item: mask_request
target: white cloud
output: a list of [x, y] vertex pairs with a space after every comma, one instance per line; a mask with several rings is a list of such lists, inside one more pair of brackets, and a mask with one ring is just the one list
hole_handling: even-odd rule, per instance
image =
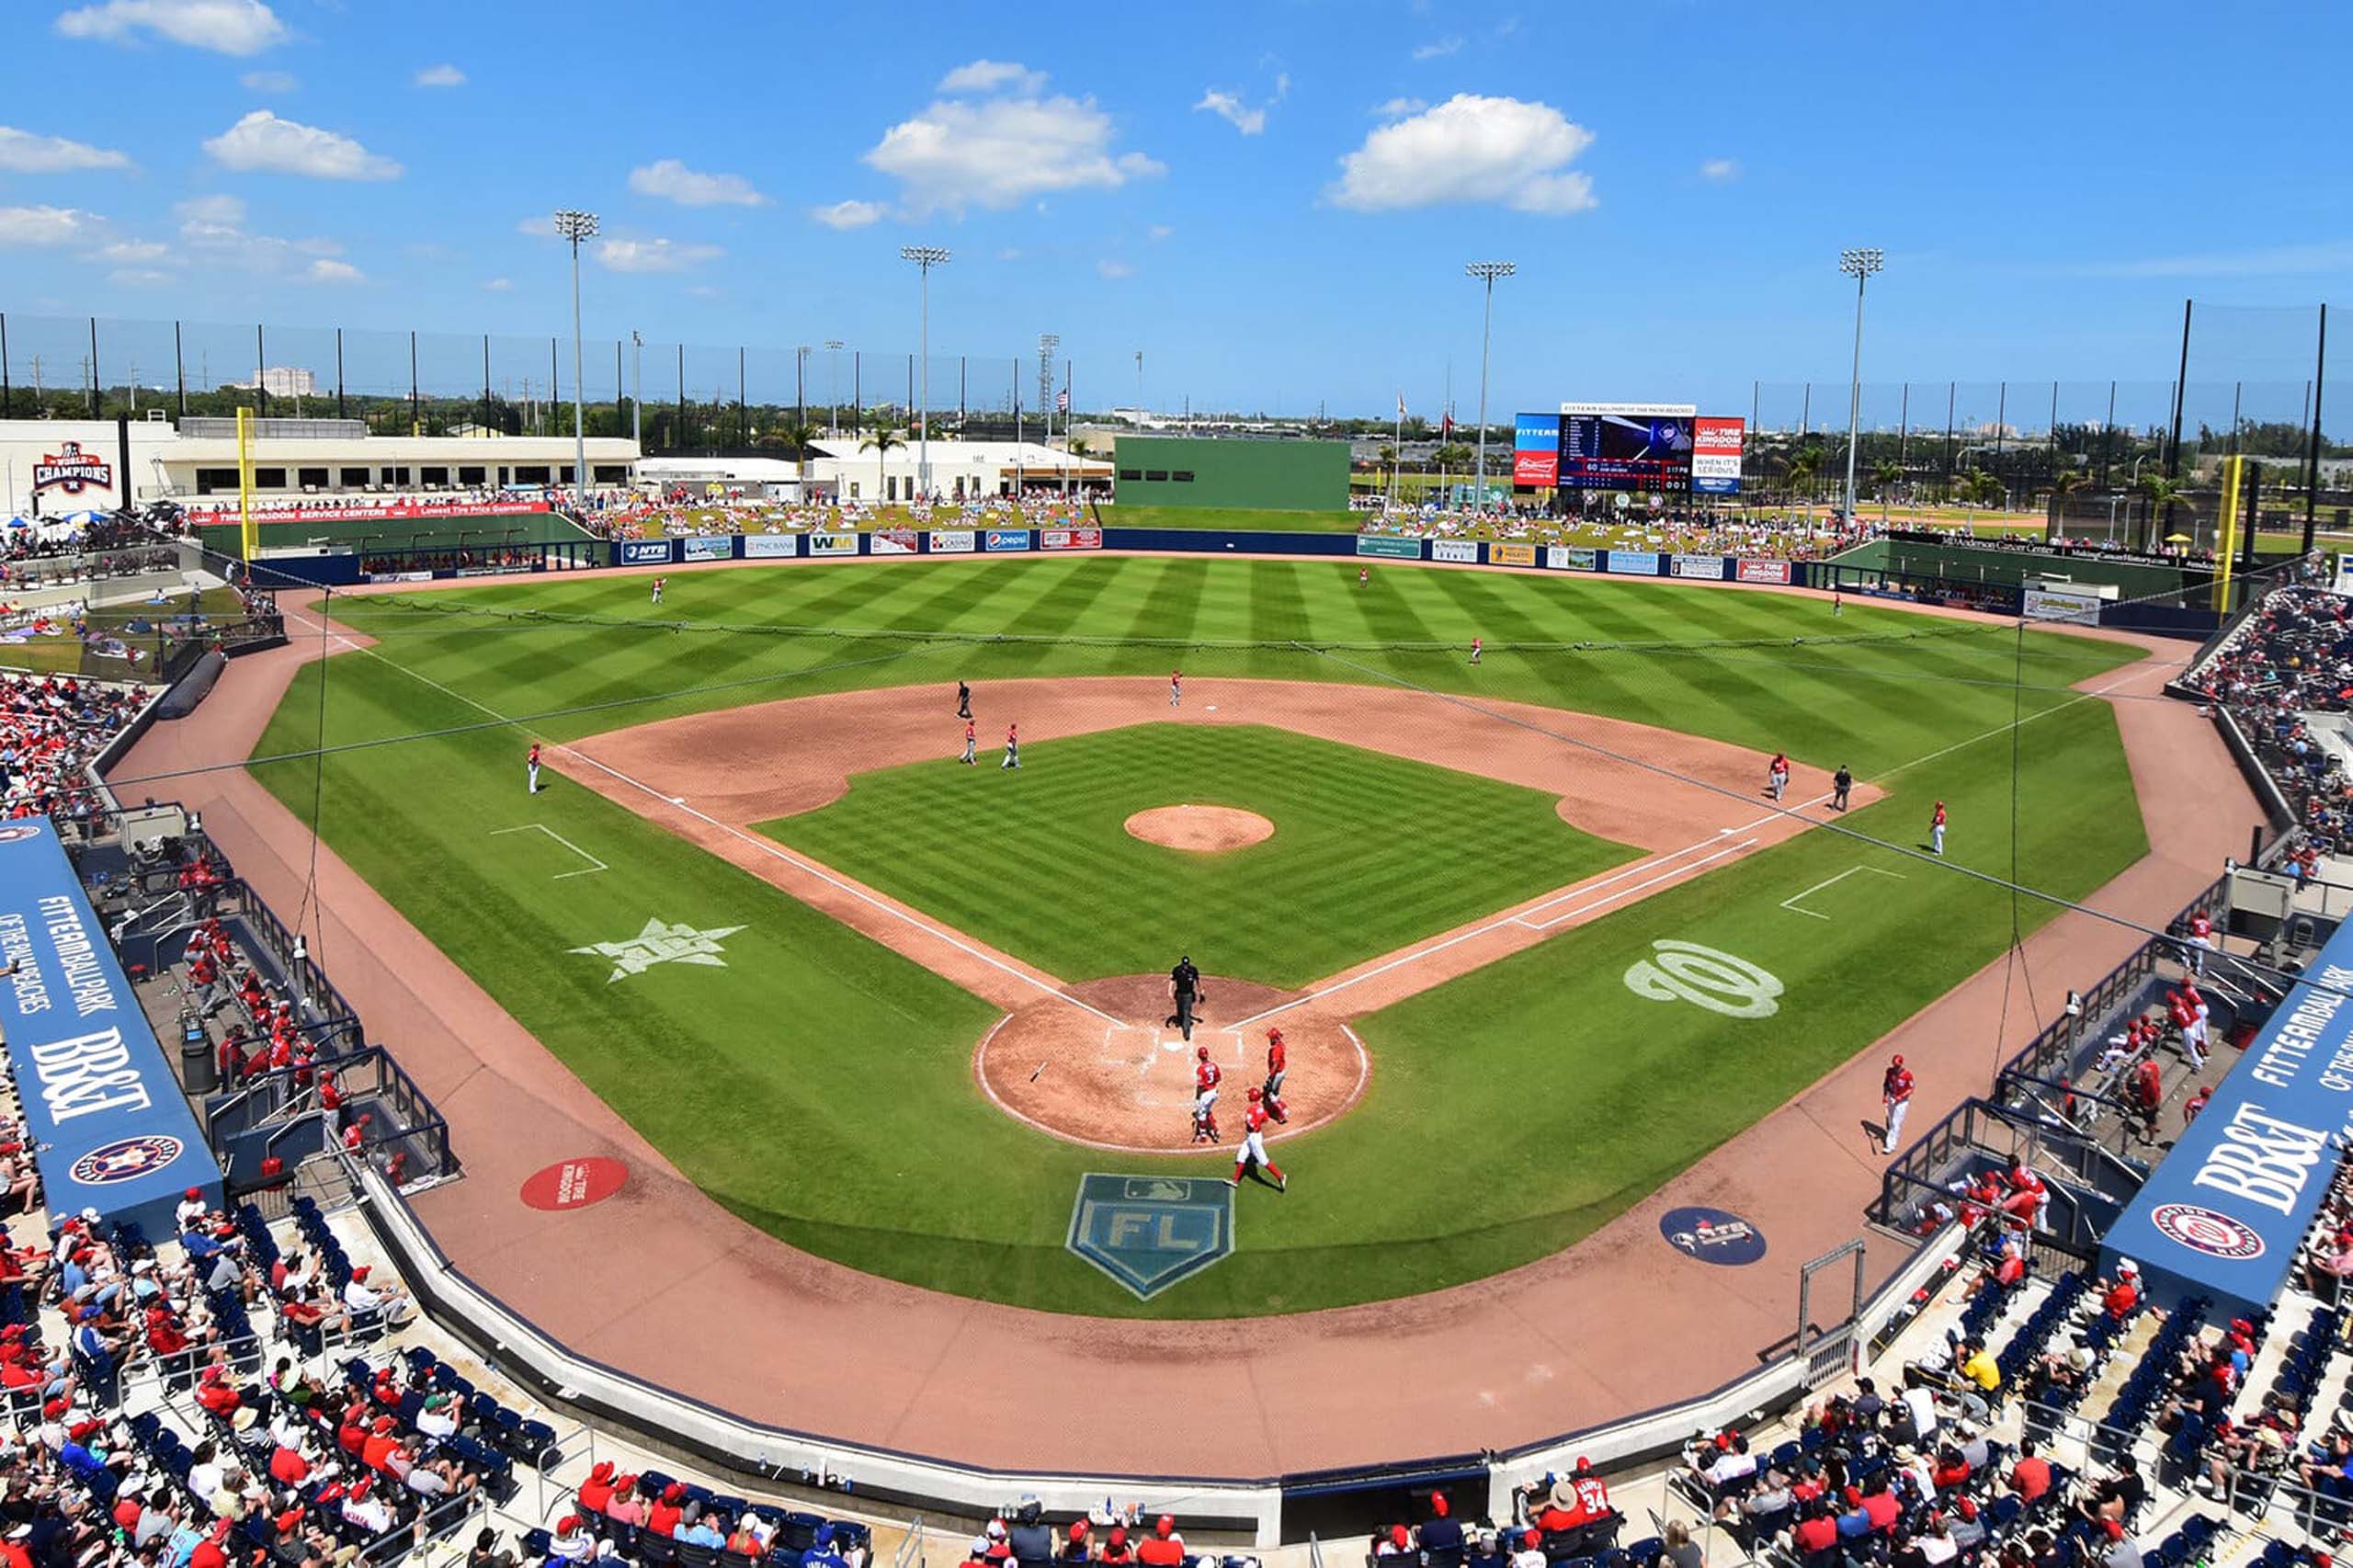
[[1255, 136], [1264, 131], [1267, 117], [1265, 108], [1250, 108], [1237, 96], [1215, 89], [1209, 89], [1192, 108], [1196, 112], [1207, 110], [1226, 120], [1245, 136]]
[[1567, 167], [1592, 142], [1592, 133], [1544, 103], [1461, 94], [1432, 109], [1370, 131], [1362, 146], [1340, 159], [1341, 176], [1324, 194], [1333, 204], [1368, 212], [1452, 203], [1495, 203], [1523, 213], [1563, 216], [1595, 205], [1590, 177]]
[[333, 239], [316, 236], [291, 240], [248, 231], [244, 203], [233, 195], [215, 194], [183, 200], [173, 209], [178, 220], [179, 255], [198, 264], [264, 278], [298, 276], [316, 282], [359, 281], [359, 270], [334, 258], [344, 248]]
[[300, 80], [290, 73], [278, 70], [258, 70], [244, 74], [239, 79], [240, 85], [248, 90], [258, 93], [276, 95], [290, 94], [299, 89]]
[[526, 218], [517, 223], [517, 232], [537, 237], [552, 237], [556, 234], [552, 215], [542, 214]]
[[186, 199], [175, 205], [174, 212], [184, 223], [233, 227], [242, 224], [245, 214], [244, 204], [241, 199], [226, 194], [215, 194]]
[[482, 286], [485, 291], [503, 292], [511, 291], [515, 287], [510, 279], [504, 277], [489, 278]]
[[1460, 35], [1449, 35], [1443, 38], [1417, 46], [1411, 51], [1411, 58], [1417, 62], [1450, 56], [1459, 52], [1463, 48], [1464, 40]]
[[364, 281], [364, 276], [358, 268], [344, 261], [323, 258], [312, 261], [304, 275], [313, 282], [348, 284]]
[[769, 199], [757, 191], [745, 176], [733, 174], [716, 174], [693, 171], [677, 159], [664, 159], [631, 170], [628, 183], [631, 191], [688, 206], [733, 205], [754, 206], [766, 205]]
[[418, 71], [413, 78], [413, 85], [423, 88], [453, 88], [463, 85], [467, 80], [465, 74], [452, 63], [440, 62]]
[[1034, 95], [1042, 90], [1048, 74], [1030, 70], [1019, 64], [979, 59], [951, 70], [940, 80], [937, 91], [945, 94], [974, 93], [986, 94], [1007, 90], [1025, 95]]
[[29, 174], [123, 169], [131, 167], [131, 160], [123, 153], [61, 138], [33, 133], [0, 125], [0, 170]]
[[329, 179], [371, 181], [396, 178], [403, 171], [398, 162], [370, 153], [355, 140], [326, 130], [283, 119], [265, 109], [250, 112], [220, 135], [203, 142], [204, 150], [223, 166], [244, 172], [266, 172]]
[[888, 131], [863, 161], [901, 182], [906, 207], [917, 215], [938, 210], [960, 213], [969, 206], [1004, 210], [1046, 193], [1091, 188], [1116, 188], [1131, 179], [1164, 174], [1165, 166], [1140, 152], [1112, 153], [1113, 122], [1092, 100], [1059, 96], [990, 98], [979, 101], [941, 99]]
[[1428, 107], [1427, 100], [1418, 97], [1394, 97], [1373, 108], [1370, 111], [1372, 117], [1386, 120], [1392, 120], [1421, 112]]
[[169, 253], [169, 247], [159, 243], [142, 241], [124, 241], [108, 244], [101, 247], [96, 255], [101, 259], [124, 264], [154, 262], [164, 259]]
[[1738, 180], [1743, 171], [1739, 161], [1726, 157], [1717, 157], [1704, 160], [1698, 170], [1702, 179], [1715, 183], [1729, 183]]
[[883, 215], [884, 210], [879, 203], [852, 199], [811, 210], [810, 215], [813, 220], [827, 227], [841, 231], [854, 230], [872, 224]]
[[128, 287], [157, 287], [176, 281], [173, 274], [153, 268], [126, 267], [114, 269], [108, 274], [108, 281], [118, 286]]
[[92, 240], [104, 221], [94, 214], [78, 209], [43, 206], [0, 206], [0, 247], [14, 248], [50, 247]]
[[720, 247], [705, 244], [677, 243], [666, 238], [642, 240], [613, 238], [600, 241], [596, 251], [597, 259], [609, 270], [627, 273], [674, 273], [724, 254]]
[[1097, 271], [1101, 278], [1113, 280], [1121, 279], [1132, 276], [1134, 269], [1130, 264], [1114, 259], [1108, 258], [1097, 261]]
[[237, 56], [256, 54], [286, 40], [288, 29], [263, 0], [107, 0], [63, 12], [56, 20], [56, 30], [66, 37], [123, 41], [148, 32], [181, 45]]
[[1154, 241], [1165, 240], [1174, 233], [1173, 228], [1165, 224], [1156, 224], [1150, 227], [1148, 233], [1149, 238]]

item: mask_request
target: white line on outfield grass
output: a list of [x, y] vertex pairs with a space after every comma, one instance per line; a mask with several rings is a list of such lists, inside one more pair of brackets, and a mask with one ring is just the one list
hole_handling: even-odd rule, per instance
[[1781, 902], [1779, 907], [1809, 917], [1828, 920], [1831, 916], [1800, 906], [1802, 900], [1854, 875], [1867, 872], [1898, 880], [1905, 880], [1902, 874], [1862, 864], [1858, 864], [1834, 875]]
[[[1051, 984], [994, 956], [845, 881], [815, 862], [801, 860], [770, 841], [747, 834], [648, 785], [566, 744], [551, 744], [652, 799], [718, 829], [751, 847], [803, 872], [883, 914], [1029, 985], [1113, 1024], [1124, 1022], [1061, 989], [1059, 981]], [[515, 722], [487, 705], [337, 634], [328, 633], [347, 648], [368, 655], [502, 722]]]

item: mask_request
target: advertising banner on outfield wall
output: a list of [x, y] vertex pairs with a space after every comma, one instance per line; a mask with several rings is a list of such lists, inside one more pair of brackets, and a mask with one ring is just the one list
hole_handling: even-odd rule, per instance
[[1040, 548], [1049, 551], [1100, 549], [1102, 545], [1102, 530], [1095, 528], [1050, 528], [1039, 531]]
[[1490, 564], [1531, 567], [1537, 564], [1536, 547], [1531, 544], [1497, 542], [1488, 546], [1488, 561]]
[[692, 536], [682, 540], [682, 558], [687, 561], [731, 560], [734, 552], [735, 535], [719, 536]]
[[1737, 563], [1736, 580], [1746, 583], [1788, 585], [1792, 579], [1790, 563], [1785, 561], [1742, 559]]
[[136, 1220], [151, 1237], [174, 1233], [173, 1207], [186, 1187], [199, 1187], [209, 1205], [220, 1203], [221, 1176], [138, 1000], [51, 824], [37, 817], [0, 824], [0, 1024], [47, 1205], [60, 1216], [94, 1207], [106, 1220]]
[[1722, 581], [1724, 574], [1725, 558], [1714, 555], [1676, 554], [1672, 562], [1672, 574], [1677, 577], [1700, 580]]
[[1356, 539], [1356, 553], [1362, 556], [1420, 560], [1422, 555], [1420, 540], [1383, 535], [1358, 535]]
[[1732, 494], [1740, 493], [1745, 421], [1738, 417], [1699, 417], [1694, 418], [1691, 488], [1695, 494]]
[[918, 552], [917, 532], [910, 528], [875, 528], [870, 535], [870, 553], [876, 555], [911, 555]]
[[993, 529], [986, 530], [982, 539], [982, 544], [984, 551], [1019, 551], [1030, 549], [1030, 529]]
[[2075, 624], [2097, 626], [2103, 600], [2096, 595], [2073, 593], [2044, 587], [2029, 587], [2024, 590], [2023, 613], [2027, 619], [2060, 621]]
[[928, 553], [970, 553], [977, 551], [977, 534], [975, 530], [932, 530], [928, 536]]
[[672, 541], [665, 538], [657, 540], [625, 540], [619, 542], [619, 561], [621, 566], [668, 563], [672, 559]]
[[812, 556], [835, 556], [854, 555], [858, 553], [858, 536], [856, 532], [837, 533], [811, 532], [807, 535], [808, 553]]
[[1597, 569], [1599, 552], [1593, 548], [1551, 546], [1546, 549], [1545, 562], [1548, 567], [1556, 570], [1592, 571]]
[[776, 559], [798, 557], [801, 536], [794, 534], [756, 534], [744, 537], [744, 555], [749, 559]]
[[1435, 540], [1430, 541], [1429, 559], [1434, 562], [1443, 562], [1460, 563], [1475, 563], [1479, 559], [1480, 547], [1476, 541], [1454, 540]]
[[1612, 550], [1607, 553], [1607, 570], [1614, 574], [1658, 575], [1661, 558], [1657, 552]]

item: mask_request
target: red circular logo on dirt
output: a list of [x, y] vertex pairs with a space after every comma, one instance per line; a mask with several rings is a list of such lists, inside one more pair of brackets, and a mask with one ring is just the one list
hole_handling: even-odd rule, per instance
[[546, 1210], [566, 1210], [590, 1206], [614, 1196], [627, 1181], [628, 1166], [617, 1159], [592, 1156], [565, 1160], [545, 1167], [528, 1179], [519, 1190], [522, 1201], [531, 1208]]
[[2261, 1235], [2237, 1220], [2199, 1205], [2175, 1203], [2161, 1205], [2151, 1210], [2151, 1223], [2169, 1238], [2200, 1252], [2229, 1260], [2246, 1260], [2261, 1256], [2267, 1248]]

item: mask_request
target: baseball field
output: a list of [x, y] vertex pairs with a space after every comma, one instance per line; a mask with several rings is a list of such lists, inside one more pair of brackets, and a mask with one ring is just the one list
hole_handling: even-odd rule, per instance
[[[2007, 875], [2060, 898], [2086, 894], [2147, 847], [2102, 677], [2139, 652], [2125, 644], [1782, 594], [1489, 572], [1322, 562], [1125, 557], [892, 562], [679, 572], [655, 608], [641, 574], [334, 597], [327, 613], [366, 646], [302, 670], [254, 754], [263, 783], [695, 1184], [790, 1244], [870, 1272], [987, 1300], [1088, 1314], [1203, 1317], [1285, 1312], [1415, 1294], [1510, 1268], [1573, 1244], [1999, 955], [2014, 931]], [[1043, 1011], [1135, 1048], [1140, 1082], [1190, 1066], [1115, 995], [1142, 995], [1183, 950], [1205, 970], [1233, 1122], [1271, 1020], [1361, 1046], [1356, 1082], [1291, 1085], [1323, 1109], [1272, 1147], [1290, 1183], [1236, 1192], [1233, 1256], [1143, 1301], [1066, 1250], [1074, 1194], [1089, 1171], [1226, 1175], [1233, 1148], [1116, 1153], [1006, 1102], [983, 1048]], [[1213, 804], [1266, 820], [1264, 842], [1210, 855], [1141, 841], [1125, 825], [1141, 811]], [[972, 687], [979, 766], [959, 766], [958, 679]], [[1764, 798], [1764, 758], [1779, 749], [1799, 766], [1788, 802]], [[1844, 764], [1860, 783], [1851, 812], [1825, 809], [1826, 775]], [[1041, 1053], [1030, 1083], [1051, 1087], [1090, 1063]], [[1923, 853], [1930, 805], [1949, 808], [1949, 856]], [[545, 790], [526, 794], [523, 754], [546, 742]], [[1021, 767], [1001, 767], [1005, 726], [1019, 722]], [[1339, 1045], [1293, 1074], [1343, 1071]], [[2030, 898], [2014, 905], [2026, 929], [2054, 911]]]

